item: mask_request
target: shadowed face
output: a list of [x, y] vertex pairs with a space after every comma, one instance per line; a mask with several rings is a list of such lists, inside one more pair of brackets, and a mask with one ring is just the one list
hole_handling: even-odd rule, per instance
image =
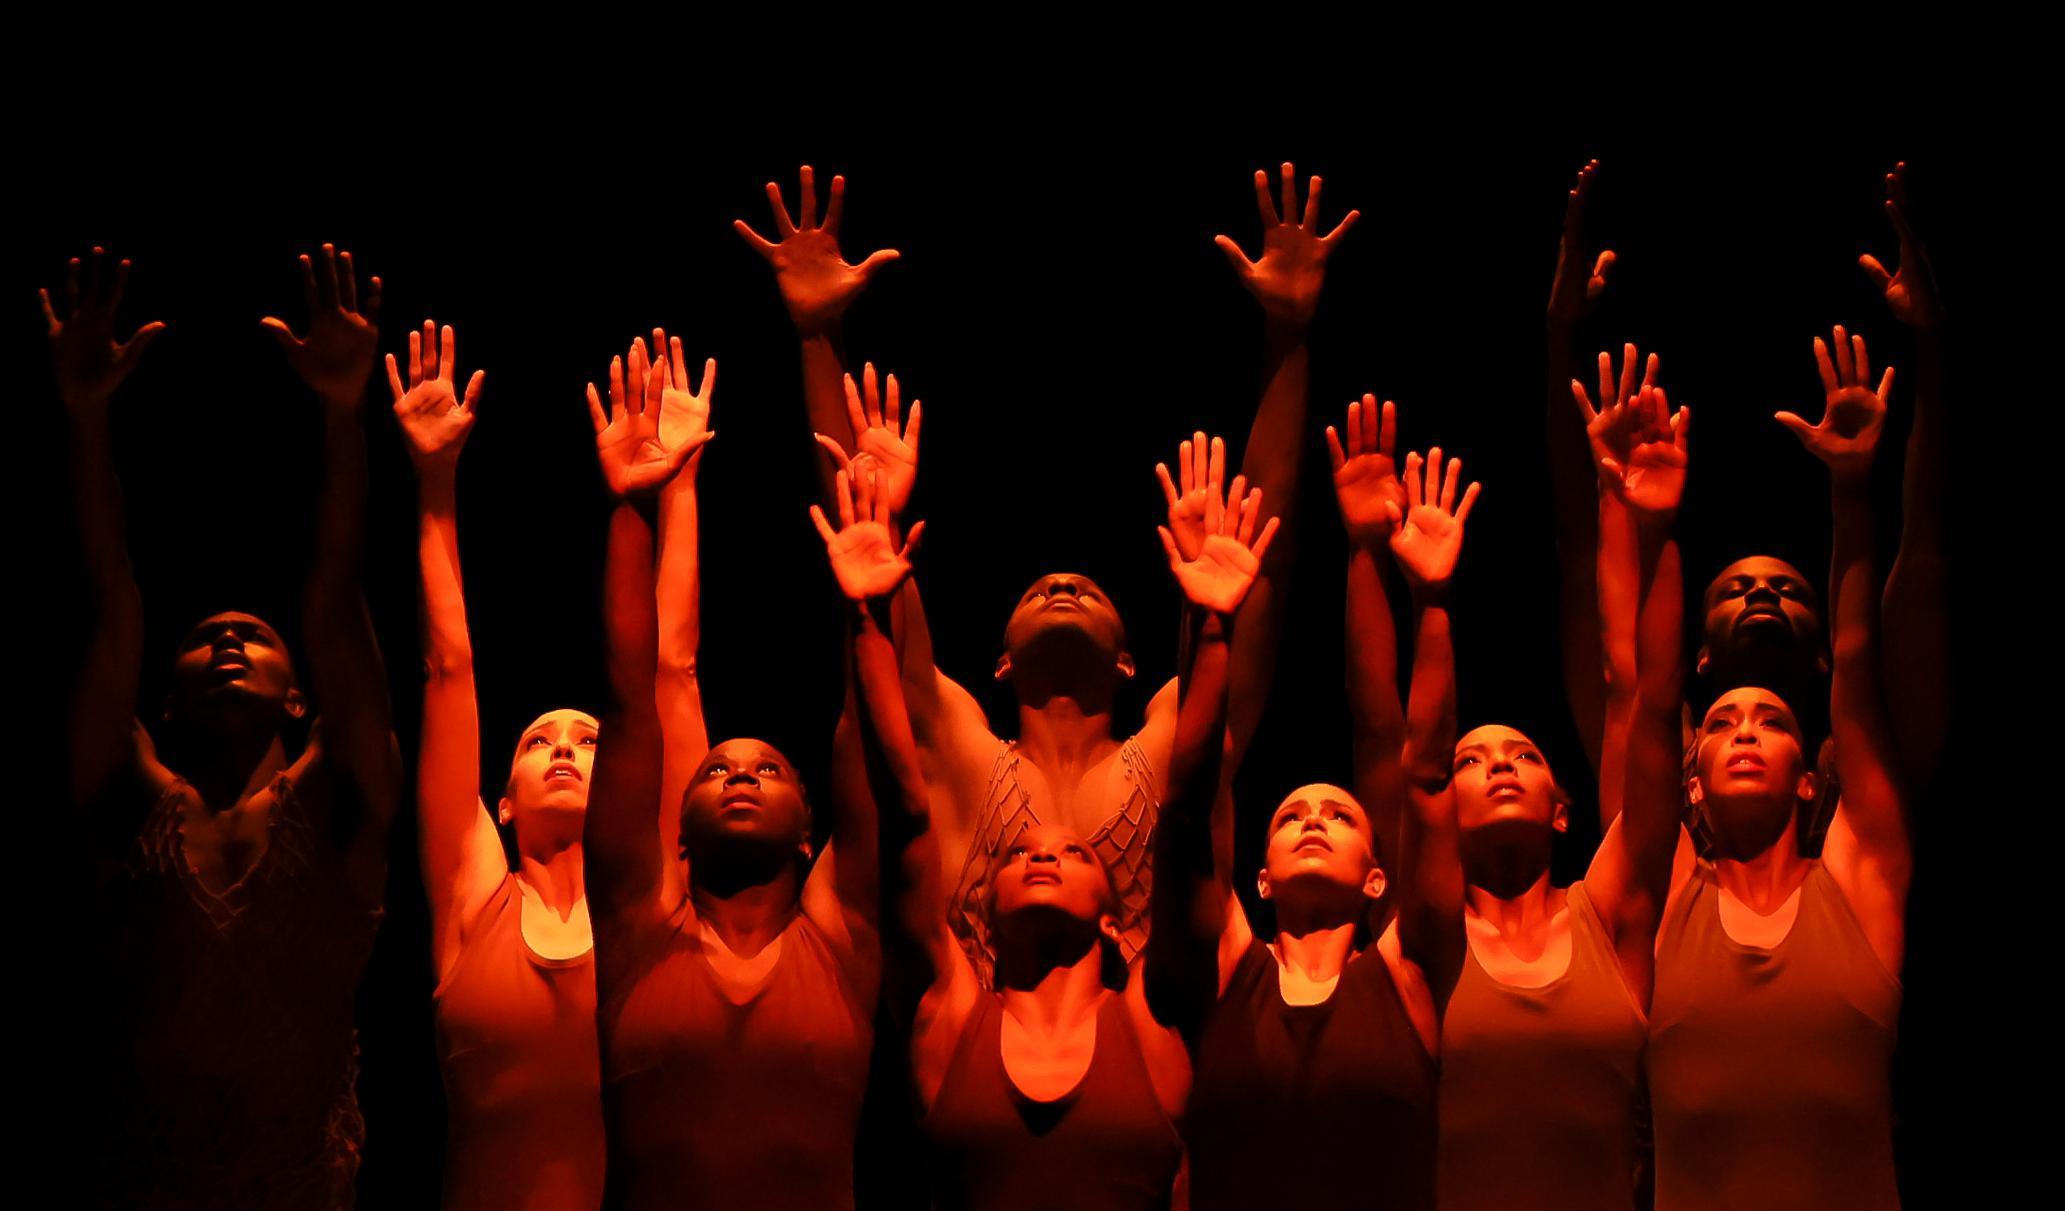
[[769, 743], [741, 737], [716, 744], [705, 757], [685, 793], [682, 808], [681, 834], [691, 853], [704, 846], [746, 843], [808, 852], [811, 819], [801, 780], [790, 761]]
[[297, 687], [293, 665], [279, 634], [262, 620], [250, 614], [227, 612], [210, 616], [186, 633], [175, 654], [171, 685], [165, 704], [166, 718], [203, 725], [231, 714], [258, 713], [298, 719], [306, 710], [305, 700]]
[[996, 922], [1029, 908], [1054, 909], [1082, 922], [1115, 921], [1118, 903], [1106, 868], [1079, 835], [1062, 824], [1038, 824], [1025, 830], [999, 854], [991, 889], [991, 916]]
[[585, 816], [599, 731], [597, 720], [582, 711], [561, 708], [540, 716], [525, 729], [518, 741], [498, 815], [502, 823], [515, 823], [520, 837], [529, 824], [542, 822], [549, 816], [559, 817], [578, 835], [579, 821]]
[[1495, 824], [1526, 823], [1561, 832], [1568, 828], [1567, 803], [1538, 747], [1525, 734], [1513, 728], [1495, 724], [1478, 727], [1461, 738], [1455, 749], [1452, 784], [1457, 806], [1459, 827], [1465, 832]]
[[1820, 602], [1809, 581], [1796, 567], [1780, 559], [1754, 555], [1729, 565], [1709, 585], [1704, 596], [1702, 668], [1709, 659], [1727, 660], [1753, 648], [1776, 647], [1796, 649], [1809, 659], [1819, 658], [1823, 632]]
[[1125, 651], [1125, 628], [1108, 596], [1090, 577], [1071, 573], [1054, 573], [1040, 577], [1025, 591], [1005, 626], [1005, 656], [998, 666], [998, 677], [1007, 677], [1013, 666], [1023, 667], [1049, 654], [1117, 670], [1121, 678], [1133, 675], [1132, 661]]
[[1382, 894], [1384, 876], [1377, 859], [1371, 823], [1366, 812], [1348, 791], [1329, 784], [1313, 784], [1297, 789], [1280, 804], [1271, 818], [1263, 871], [1257, 884], [1264, 899], [1280, 898], [1288, 893], [1307, 891], [1328, 896], [1376, 898]]
[[1687, 792], [1706, 814], [1718, 840], [1737, 842], [1728, 847], [1732, 856], [1748, 856], [1771, 844], [1793, 818], [1800, 802], [1814, 798], [1814, 776], [1796, 717], [1784, 701], [1770, 690], [1744, 686], [1722, 695], [1706, 712], [1697, 739], [1693, 773]]

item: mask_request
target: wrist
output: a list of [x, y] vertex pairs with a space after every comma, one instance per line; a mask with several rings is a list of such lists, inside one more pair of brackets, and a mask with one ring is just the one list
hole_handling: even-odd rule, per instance
[[1446, 609], [1450, 603], [1452, 580], [1445, 579], [1440, 581], [1428, 582], [1413, 581], [1410, 588], [1411, 599], [1416, 609]]

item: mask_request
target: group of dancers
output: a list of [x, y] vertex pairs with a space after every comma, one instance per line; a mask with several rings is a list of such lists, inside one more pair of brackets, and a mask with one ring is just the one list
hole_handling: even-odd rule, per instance
[[[1136, 671], [1115, 603], [1089, 576], [1040, 575], [1010, 610], [994, 675], [1016, 697], [1016, 727], [995, 728], [973, 693], [937, 668], [912, 559], [923, 408], [871, 365], [849, 373], [841, 318], [893, 251], [848, 262], [838, 244], [845, 182], [802, 171], [796, 211], [771, 182], [772, 234], [737, 225], [772, 270], [801, 346], [804, 405], [823, 452], [822, 501], [807, 506], [843, 601], [846, 698], [821, 788], [768, 742], [707, 736], [699, 671], [698, 466], [711, 440], [716, 366], [661, 329], [632, 340], [586, 397], [610, 500], [602, 592], [608, 707], [546, 711], [515, 737], [505, 780], [487, 786], [457, 526], [456, 470], [485, 381], [462, 367], [454, 328], [426, 320], [384, 364], [388, 394], [415, 471], [424, 686], [412, 797], [361, 586], [367, 486], [363, 401], [377, 372], [379, 286], [330, 245], [302, 259], [307, 327], [265, 320], [324, 417], [320, 504], [297, 661], [272, 625], [249, 613], [212, 614], [179, 642], [163, 707], [142, 723], [143, 604], [129, 567], [109, 403], [163, 325], [115, 335], [128, 264], [94, 249], [45, 302], [94, 621], [69, 720], [76, 823], [94, 854], [122, 1029], [99, 1197], [117, 1206], [347, 1207], [365, 1134], [355, 1095], [354, 995], [380, 919], [389, 826], [413, 800], [430, 918], [437, 1040], [450, 1114], [442, 1201], [451, 1208], [848, 1207], [879, 1000], [900, 1029], [933, 1200], [941, 1208], [1633, 1208], [1770, 1208], [1897, 1207], [1889, 1083], [1912, 856], [1907, 814], [1943, 750], [1942, 313], [1897, 169], [1885, 179], [1899, 262], [1863, 261], [1917, 351], [1899, 557], [1881, 584], [1868, 488], [1895, 375], [1842, 327], [1812, 345], [1825, 402], [1775, 420], [1827, 469], [1834, 529], [1827, 587], [1781, 560], [1752, 554], [1721, 570], [1689, 613], [1673, 526], [1696, 445], [1689, 417], [1632, 345], [1581, 374], [1575, 339], [1613, 264], [1584, 231], [1594, 163], [1571, 189], [1550, 301], [1547, 415], [1567, 696], [1598, 786], [1602, 841], [1579, 883], [1550, 883], [1551, 844], [1579, 809], [1529, 735], [1493, 721], [1459, 734], [1451, 590], [1479, 489], [1452, 451], [1399, 452], [1397, 406], [1366, 394], [1324, 431], [1346, 543], [1345, 642], [1353, 779], [1293, 788], [1266, 815], [1231, 789], [1270, 692], [1299, 520], [1323, 485], [1298, 481], [1308, 430], [1309, 333], [1331, 255], [1358, 217], [1323, 222], [1320, 179], [1255, 174], [1261, 252], [1217, 241], [1263, 316], [1264, 389], [1240, 455], [1200, 431], [1154, 469], [1167, 501], [1158, 536], [1184, 607], [1176, 676], [1152, 695], [1138, 733], [1116, 734], [1113, 704]], [[1235, 868], [1236, 827], [1265, 835], [1261, 869]]]

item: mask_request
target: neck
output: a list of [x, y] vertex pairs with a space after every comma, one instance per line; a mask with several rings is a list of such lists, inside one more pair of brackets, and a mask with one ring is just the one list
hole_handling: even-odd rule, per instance
[[1722, 888], [1760, 915], [1768, 915], [1778, 909], [1806, 877], [1809, 861], [1799, 854], [1795, 821], [1787, 825], [1779, 839], [1757, 854], [1746, 858], [1718, 857], [1715, 863], [1716, 878]]
[[1532, 883], [1514, 895], [1502, 895], [1473, 881], [1466, 886], [1466, 907], [1472, 915], [1494, 927], [1509, 943], [1540, 938], [1558, 907], [1546, 870], [1542, 870]]
[[1530, 889], [1545, 882], [1550, 866], [1552, 832], [1540, 825], [1503, 823], [1474, 828], [1461, 834], [1461, 855], [1466, 882], [1473, 896], [1481, 890], [1489, 896], [1501, 900], [1513, 900], [1526, 895]]
[[690, 896], [699, 921], [708, 924], [734, 952], [743, 955], [756, 954], [784, 930], [798, 911], [800, 881], [793, 863], [788, 865], [771, 879], [762, 882], [732, 886], [697, 877], [698, 866], [691, 864]]
[[211, 812], [234, 807], [274, 779], [288, 764], [283, 744], [277, 732], [227, 730], [198, 737], [195, 742], [182, 748], [182, 777], [196, 789]]
[[1294, 920], [1295, 914], [1286, 914], [1279, 908], [1281, 927], [1271, 947], [1281, 965], [1295, 969], [1310, 981], [1323, 982], [1338, 978], [1353, 952], [1356, 929], [1355, 921], [1329, 924]]
[[1114, 740], [1109, 704], [1088, 703], [1075, 697], [1056, 694], [1041, 697], [1037, 701], [1021, 698], [1019, 709], [1019, 743], [1041, 769], [1084, 767], [1100, 759]]
[[584, 867], [582, 845], [576, 840], [544, 854], [520, 853], [517, 875], [534, 895], [563, 921], [569, 918], [577, 906], [585, 897]]
[[[1025, 1028], [1042, 1032], [1055, 1030], [1094, 1014], [1108, 990], [1102, 982], [1101, 953], [1095, 941], [1071, 962], [1053, 962], [1037, 971], [1036, 978], [1024, 980], [1025, 967], [1012, 963], [1013, 977], [1007, 980], [1000, 974], [998, 992], [1004, 1009]], [[998, 968], [1001, 974], [1006, 968], [1005, 957], [1000, 954]]]

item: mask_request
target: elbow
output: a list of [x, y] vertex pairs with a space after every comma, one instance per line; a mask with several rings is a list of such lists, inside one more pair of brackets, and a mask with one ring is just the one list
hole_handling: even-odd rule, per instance
[[691, 644], [690, 650], [685, 653], [664, 649], [659, 655], [657, 663], [657, 672], [660, 677], [684, 681], [696, 681], [698, 676], [698, 666], [697, 657]]

